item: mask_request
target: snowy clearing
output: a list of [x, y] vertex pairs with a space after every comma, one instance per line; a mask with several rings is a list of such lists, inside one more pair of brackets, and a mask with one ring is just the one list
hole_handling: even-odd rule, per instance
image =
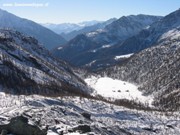
[[122, 99], [135, 100], [142, 103], [147, 104], [147, 103], [151, 105], [152, 101], [153, 101], [153, 97], [149, 96], [146, 96], [142, 95], [142, 92], [138, 90], [138, 86], [135, 85], [128, 82], [123, 81], [110, 78], [106, 77], [97, 78], [97, 77], [92, 76], [89, 78], [85, 79], [85, 82], [91, 87], [95, 89], [95, 93], [93, 94], [98, 94], [104, 97], [118, 99]]

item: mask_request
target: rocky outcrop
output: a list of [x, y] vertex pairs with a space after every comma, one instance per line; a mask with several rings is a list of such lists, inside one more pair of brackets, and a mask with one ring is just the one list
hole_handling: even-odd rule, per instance
[[0, 125], [0, 129], [1, 135], [6, 135], [6, 133], [9, 133], [17, 135], [46, 135], [47, 133], [47, 131], [46, 130], [42, 130], [36, 125], [32, 125], [28, 123], [28, 119], [26, 117], [22, 116], [18, 116], [16, 117], [15, 117], [11, 119], [9, 124], [5, 125]]
[[87, 113], [88, 112], [83, 112], [81, 115], [85, 118], [90, 120], [91, 118], [91, 114]]
[[78, 126], [73, 128], [68, 131], [71, 132], [77, 132], [77, 131], [81, 133], [86, 133], [91, 132], [91, 127], [88, 125], [78, 125]]

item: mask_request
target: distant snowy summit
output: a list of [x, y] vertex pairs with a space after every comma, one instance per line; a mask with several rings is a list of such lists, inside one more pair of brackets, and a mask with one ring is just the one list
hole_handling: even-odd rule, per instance
[[101, 23], [104, 21], [98, 21], [94, 20], [92, 21], [88, 21], [77, 23], [64, 23], [56, 24], [50, 23], [40, 24], [43, 26], [57, 33], [58, 34], [62, 34], [62, 33], [66, 34], [76, 30], [76, 31], [84, 28], [90, 26], [95, 25], [99, 23]]

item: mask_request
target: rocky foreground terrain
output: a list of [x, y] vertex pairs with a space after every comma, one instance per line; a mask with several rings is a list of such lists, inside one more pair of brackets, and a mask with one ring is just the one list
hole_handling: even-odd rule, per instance
[[[80, 134], [87, 135], [132, 135], [130, 134], [147, 135], [171, 135], [180, 134], [180, 116], [178, 112], [167, 112], [149, 111], [132, 109], [128, 109], [124, 107], [115, 105], [92, 99], [83, 98], [77, 97], [68, 97], [50, 98], [39, 96], [34, 95], [28, 96], [18, 96], [6, 95], [2, 93], [0, 95], [0, 132], [6, 130], [10, 133], [14, 133], [14, 135], [32, 135], [76, 135]], [[14, 129], [10, 126], [7, 125], [13, 125]], [[26, 134], [27, 130], [29, 132]]]

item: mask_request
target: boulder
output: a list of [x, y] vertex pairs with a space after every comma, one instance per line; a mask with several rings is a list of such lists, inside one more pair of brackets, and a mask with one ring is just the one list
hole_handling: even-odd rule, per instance
[[72, 128], [73, 132], [77, 132], [77, 131], [81, 133], [86, 133], [91, 132], [91, 129], [89, 125], [78, 125], [78, 126], [73, 128], [73, 130]]
[[91, 118], [91, 114], [85, 112], [84, 111], [81, 115], [86, 118], [90, 120]]
[[46, 130], [42, 130], [36, 125], [31, 125], [28, 123], [28, 119], [26, 117], [22, 116], [18, 116], [16, 117], [15, 117], [11, 119], [9, 124], [5, 125], [0, 125], [0, 131], [1, 133], [4, 129], [5, 130], [9, 133], [15, 134], [18, 135], [47, 135], [47, 131]]

